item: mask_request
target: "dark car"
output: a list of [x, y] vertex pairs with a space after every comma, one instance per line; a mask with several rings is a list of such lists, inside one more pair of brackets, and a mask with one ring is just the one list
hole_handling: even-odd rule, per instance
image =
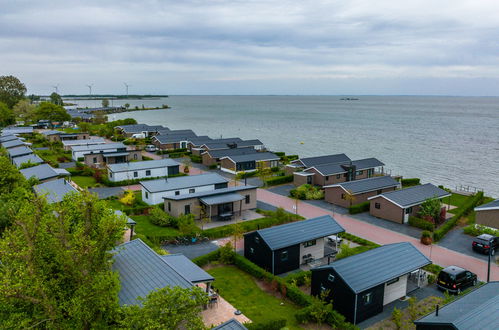
[[472, 245], [473, 250], [476, 251], [486, 254], [489, 254], [489, 250], [491, 255], [495, 255], [496, 250], [499, 248], [499, 237], [497, 237], [487, 234], [483, 234], [474, 238]]
[[441, 290], [459, 294], [462, 291], [471, 286], [475, 286], [477, 283], [477, 275], [469, 271], [464, 269], [457, 266], [449, 266], [441, 271], [438, 276], [437, 281], [437, 287]]

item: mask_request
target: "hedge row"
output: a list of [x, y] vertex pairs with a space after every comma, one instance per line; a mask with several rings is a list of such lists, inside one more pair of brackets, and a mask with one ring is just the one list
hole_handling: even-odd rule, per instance
[[220, 255], [220, 250], [218, 249], [202, 256], [192, 259], [192, 262], [196, 264], [197, 266], [202, 267], [209, 264], [210, 263], [219, 259]]
[[404, 188], [406, 187], [415, 186], [420, 184], [420, 179], [418, 178], [407, 178], [405, 179], [401, 179], [401, 183]]
[[467, 200], [465, 204], [460, 207], [455, 215], [445, 223], [441, 227], [435, 231], [433, 237], [434, 241], [438, 241], [444, 237], [448, 231], [450, 231], [456, 224], [460, 218], [470, 213], [477, 206], [483, 201], [484, 197], [484, 192], [480, 191], [472, 198]]
[[369, 211], [370, 207], [370, 203], [371, 202], [367, 201], [365, 202], [350, 206], [348, 209], [350, 214], [356, 214], [364, 212]]
[[373, 248], [382, 246], [380, 245], [365, 239], [359, 237], [349, 233], [348, 233], [345, 232], [338, 235], [343, 238], [352, 242], [354, 242], [360, 245], [373, 247]]
[[268, 186], [278, 185], [281, 184], [293, 182], [293, 175], [286, 175], [282, 176], [279, 176], [270, 178], [265, 180], [265, 184]]
[[426, 230], [433, 232], [435, 228], [434, 224], [430, 222], [420, 218], [412, 216], [410, 216], [408, 222], [410, 226], [416, 227], [421, 229]]
[[464, 228], [463, 230], [465, 234], [473, 236], [477, 236], [483, 234], [487, 234], [495, 236], [499, 236], [499, 230], [479, 225], [472, 224]]
[[290, 283], [294, 283], [295, 285], [300, 286], [304, 285], [306, 283], [307, 279], [311, 278], [311, 271], [301, 271], [301, 272], [289, 274], [284, 278], [286, 282]]
[[246, 328], [249, 330], [279, 330], [286, 327], [287, 321], [286, 319], [279, 319], [275, 320], [270, 320], [262, 322], [245, 324]]
[[191, 155], [193, 154], [189, 155], [190, 158], [192, 162], [197, 163], [202, 163], [202, 157], [197, 155]]

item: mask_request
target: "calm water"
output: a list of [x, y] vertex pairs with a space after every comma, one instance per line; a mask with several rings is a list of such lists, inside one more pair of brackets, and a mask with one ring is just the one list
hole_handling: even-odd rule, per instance
[[[173, 129], [192, 129], [199, 135], [208, 135], [212, 137], [225, 137], [258, 138], [272, 150], [305, 156], [339, 153], [345, 153], [353, 159], [375, 157], [383, 161], [392, 174], [400, 174], [406, 177], [420, 177], [425, 182], [444, 185], [451, 188], [462, 185], [483, 189], [488, 194], [499, 198], [499, 98], [471, 97], [405, 97], [363, 96], [357, 101], [341, 101], [339, 96], [172, 96], [166, 99], [114, 101], [114, 105], [129, 103], [133, 106], [155, 106], [167, 103], [172, 109], [116, 114], [115, 119], [133, 117], [140, 123], [165, 125]], [[78, 101], [81, 105], [98, 106], [100, 101]]]

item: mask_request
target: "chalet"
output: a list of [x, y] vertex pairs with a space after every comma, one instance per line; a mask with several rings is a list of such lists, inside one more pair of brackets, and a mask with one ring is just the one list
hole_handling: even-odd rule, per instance
[[39, 164], [45, 162], [37, 155], [32, 153], [30, 154], [13, 158], [12, 161], [14, 165], [18, 168], [19, 168], [24, 164], [30, 163], [31, 164]]
[[146, 297], [151, 291], [167, 287], [191, 288], [198, 283], [205, 283], [207, 292], [208, 292], [214, 278], [184, 256], [176, 254], [172, 255], [159, 255], [148, 246], [140, 239], [136, 239], [120, 245], [114, 251], [112, 269], [118, 272], [121, 284], [118, 296], [120, 305], [142, 305], [142, 301], [138, 297]]
[[178, 174], [180, 164], [174, 160], [168, 159], [161, 159], [159, 160], [154, 160], [134, 162], [130, 162], [115, 164], [108, 164], [107, 167], [109, 180], [114, 182], [147, 178], [164, 177]]
[[27, 179], [33, 177], [37, 179], [41, 182], [45, 182], [49, 181], [54, 180], [61, 176], [68, 176], [70, 173], [63, 169], [53, 169], [50, 165], [46, 164], [39, 165], [23, 169], [20, 170], [21, 174]]
[[72, 153], [72, 159], [76, 161], [78, 160], [82, 160], [86, 154], [96, 154], [103, 153], [120, 152], [124, 152], [127, 150], [127, 146], [120, 142], [116, 143], [112, 143], [85, 145], [77, 145], [71, 147]]
[[104, 168], [108, 164], [121, 164], [133, 161], [138, 161], [142, 160], [142, 154], [141, 150], [128, 149], [121, 151], [114, 151], [95, 153], [84, 154], [84, 163], [88, 166], [98, 168]]
[[202, 152], [202, 164], [206, 166], [210, 166], [215, 164], [220, 165], [220, 159], [224, 157], [231, 156], [236, 156], [249, 154], [253, 154], [258, 152], [257, 150], [251, 147], [244, 148], [235, 148], [216, 150], [210, 150]]
[[236, 143], [240, 141], [243, 141], [239, 138], [227, 138], [213, 139], [207, 136], [198, 136], [200, 137], [193, 138], [189, 141], [188, 146], [188, 147], [194, 155], [201, 155], [205, 150], [206, 152], [206, 144], [209, 143], [224, 143], [231, 144]]
[[12, 140], [3, 142], [0, 143], [3, 148], [8, 149], [27, 145], [25, 143], [25, 142], [17, 138]]
[[17, 157], [33, 154], [33, 151], [29, 148], [25, 146], [18, 146], [20, 147], [16, 147], [8, 149], [7, 150], [8, 155], [11, 160]]
[[298, 269], [300, 265], [325, 256], [325, 240], [327, 236], [334, 235], [345, 231], [331, 216], [327, 215], [319, 217], [272, 227], [244, 234], [244, 256], [251, 261], [266, 270], [276, 275]]
[[300, 172], [293, 172], [295, 185], [309, 184], [322, 186], [368, 178], [373, 177], [377, 168], [384, 166], [384, 163], [375, 158], [368, 158], [366, 159], [357, 160], [344, 163], [328, 163], [315, 165]]
[[1, 136], [0, 139], [0, 143], [4, 143], [5, 142], [19, 139], [20, 138], [14, 135], [4, 135], [6, 136]]
[[176, 131], [172, 131], [164, 132], [163, 134], [154, 136], [151, 140], [151, 143], [159, 149], [166, 150], [170, 150], [183, 148], [187, 148], [188, 144], [190, 140], [198, 136], [191, 130], [178, 130]]
[[432, 262], [410, 243], [403, 242], [401, 243], [389, 244], [352, 256], [312, 269], [311, 294], [315, 296], [326, 294], [326, 300], [332, 300], [336, 303], [334, 308], [346, 317], [347, 321], [357, 324], [383, 311], [383, 306], [402, 297], [421, 286], [419, 273], [421, 268]]
[[225, 172], [236, 174], [239, 172], [250, 172], [255, 171], [261, 168], [270, 168], [279, 166], [280, 157], [273, 153], [269, 152], [256, 152], [258, 153], [253, 153], [241, 155], [232, 155], [220, 157], [220, 169]]
[[294, 172], [299, 171], [316, 166], [322, 164], [347, 163], [349, 163], [351, 160], [348, 156], [343, 153], [341, 154], [327, 155], [321, 156], [309, 157], [297, 159], [292, 161], [286, 166], [285, 170], [288, 175]]
[[63, 140], [62, 142], [64, 151], [68, 151], [72, 150], [72, 147], [79, 146], [88, 146], [92, 145], [105, 144], [107, 143], [105, 139], [103, 138], [87, 138], [89, 139], [71, 140]]
[[151, 136], [156, 135], [159, 130], [164, 130], [165, 128], [163, 126], [159, 125], [152, 126], [144, 124], [134, 124], [130, 125], [126, 125], [116, 126], [115, 128], [118, 132], [124, 136], [129, 137], [130, 137], [135, 134], [143, 134], [146, 136]]
[[389, 176], [379, 176], [370, 178], [346, 182], [324, 186], [325, 193], [324, 195], [327, 202], [347, 208], [352, 205], [367, 202], [368, 198], [385, 192], [392, 191], [400, 187], [400, 183], [391, 177]]
[[48, 130], [50, 131], [44, 131], [40, 133], [45, 136], [50, 142], [75, 141], [73, 140], [88, 140], [90, 137], [89, 133], [80, 132], [74, 133], [66, 133], [62, 131], [52, 130]]
[[450, 196], [448, 192], [429, 183], [427, 184], [415, 186], [404, 189], [386, 192], [367, 198], [370, 202], [370, 214], [376, 217], [400, 223], [407, 223], [410, 216], [417, 216], [421, 204], [428, 199], [435, 198], [441, 199]]
[[33, 132], [33, 127], [21, 127], [14, 126], [10, 127], [6, 127], [2, 129], [2, 133], [1, 134], [2, 136], [9, 135], [28, 134], [32, 134]]
[[198, 175], [169, 178], [145, 181], [140, 182], [142, 190], [142, 200], [150, 205], [155, 205], [163, 202], [163, 197], [175, 196], [205, 191], [211, 191], [228, 187], [228, 180], [225, 178], [215, 173], [207, 173]]
[[66, 112], [70, 115], [72, 119], [78, 119], [85, 122], [91, 122], [95, 117], [93, 114], [84, 112], [79, 110], [75, 110], [77, 109], [73, 110], [66, 110]]
[[66, 195], [72, 193], [78, 192], [69, 182], [64, 179], [57, 179], [33, 186], [34, 190], [37, 195], [46, 195], [47, 201], [50, 203], [56, 203], [61, 202]]
[[245, 326], [235, 319], [231, 319], [231, 320], [225, 322], [213, 328], [212, 330], [247, 330], [247, 328]]
[[241, 148], [250, 147], [260, 151], [265, 149], [263, 144], [260, 140], [256, 139], [250, 140], [243, 140], [236, 138], [231, 141], [224, 141], [214, 140], [208, 143], [203, 144], [201, 147], [205, 150], [218, 150], [236, 148]]
[[415, 321], [416, 330], [445, 330], [492, 329], [499, 329], [499, 282], [496, 281], [487, 283], [442, 307], [438, 307], [435, 311]]
[[485, 226], [497, 229], [499, 229], [499, 198], [491, 202], [474, 208], [476, 215], [476, 224]]

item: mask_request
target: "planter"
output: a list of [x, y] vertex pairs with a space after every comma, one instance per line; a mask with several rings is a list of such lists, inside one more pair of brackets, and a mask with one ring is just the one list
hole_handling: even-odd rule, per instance
[[421, 237], [421, 243], [425, 245], [431, 245], [432, 243], [432, 238], [430, 237]]

